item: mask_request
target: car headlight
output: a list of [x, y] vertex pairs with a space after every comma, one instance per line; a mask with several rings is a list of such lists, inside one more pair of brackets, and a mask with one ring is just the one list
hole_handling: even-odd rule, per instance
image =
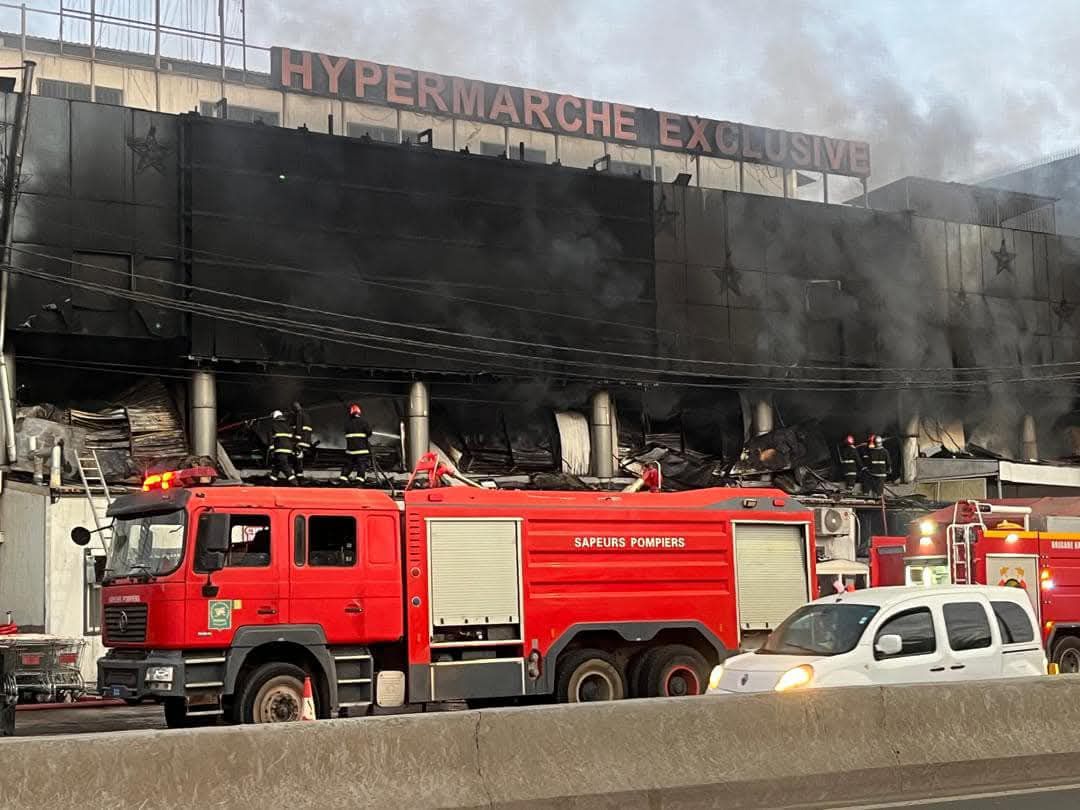
[[814, 673], [813, 668], [808, 665], [801, 665], [785, 672], [781, 677], [775, 687], [775, 691], [781, 692], [804, 687], [811, 683]]
[[708, 687], [711, 691], [719, 688], [724, 671], [723, 665], [717, 665], [712, 669], [709, 680]]
[[172, 682], [174, 678], [174, 667], [170, 666], [157, 666], [146, 669], [145, 681], [149, 682]]

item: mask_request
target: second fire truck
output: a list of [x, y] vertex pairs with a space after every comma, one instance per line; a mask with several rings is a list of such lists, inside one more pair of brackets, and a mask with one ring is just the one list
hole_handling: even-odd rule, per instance
[[1042, 498], [1038, 499], [960, 502], [913, 523], [905, 546], [904, 569], [906, 585], [973, 584], [1007, 585], [1027, 591], [1041, 624], [1048, 659], [1064, 672], [1080, 673], [1080, 498]]
[[[161, 701], [170, 727], [223, 717], [234, 722], [279, 722], [300, 717], [304, 680], [311, 679], [318, 717], [368, 713], [376, 708], [449, 701], [476, 703], [550, 699], [570, 702], [704, 693], [711, 668], [756, 634], [766, 633], [815, 594], [813, 513], [778, 490], [719, 488], [680, 493], [517, 491], [445, 486], [435, 470], [428, 488], [415, 488], [398, 497], [376, 490], [214, 485], [210, 469], [154, 475], [141, 493], [120, 497], [112, 504], [113, 536], [103, 590], [104, 642], [110, 651], [99, 662], [99, 690], [107, 696]], [[89, 541], [87, 530], [74, 531], [77, 542]]]

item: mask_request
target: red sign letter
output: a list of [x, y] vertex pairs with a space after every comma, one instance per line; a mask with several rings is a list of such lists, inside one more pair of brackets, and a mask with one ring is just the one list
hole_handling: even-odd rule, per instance
[[348, 63], [347, 58], [332, 58], [320, 53], [319, 56], [320, 61], [327, 74], [329, 93], [333, 95], [339, 95], [339, 83], [341, 74]]
[[686, 147], [689, 151], [699, 147], [706, 152], [711, 152], [711, 146], [706, 137], [705, 129], [708, 121], [702, 121], [693, 117], [686, 117], [691, 129], [691, 136]]
[[738, 129], [735, 125], [728, 122], [721, 122], [716, 125], [715, 134], [716, 145], [719, 152], [724, 155], [730, 157], [734, 157], [738, 154], [739, 148]]
[[869, 145], [864, 142], [852, 142], [849, 147], [850, 167], [850, 171], [854, 174], [861, 177], [868, 177], [870, 174], [870, 160]]
[[489, 116], [490, 120], [497, 121], [500, 115], [507, 115], [514, 124], [520, 123], [520, 117], [516, 108], [508, 87], [499, 85], [497, 89], [490, 111]]
[[448, 106], [442, 95], [446, 86], [445, 79], [440, 75], [422, 72], [418, 74], [419, 78], [418, 106], [422, 108], [428, 108], [428, 98], [432, 99], [436, 109], [444, 113], [450, 112]]
[[387, 78], [386, 98], [389, 103], [396, 104], [415, 106], [415, 99], [410, 95], [402, 95], [402, 93], [411, 91], [414, 77], [412, 71], [400, 67], [388, 66], [386, 70]]
[[283, 86], [292, 88], [292, 75], [299, 75], [302, 79], [302, 88], [307, 91], [312, 91], [312, 61], [310, 52], [301, 52], [301, 65], [294, 65], [291, 59], [292, 51], [287, 48], [282, 48], [280, 52], [281, 56], [281, 82]]
[[470, 82], [454, 77], [452, 81], [453, 115], [464, 115], [478, 118], [483, 117], [485, 101], [484, 96], [484, 85], [480, 82]]
[[620, 140], [637, 141], [638, 137], [635, 130], [636, 126], [636, 108], [620, 104], [613, 105], [614, 115], [614, 134], [615, 138]]
[[[582, 125], [580, 114], [582, 107], [582, 103], [580, 99], [573, 96], [565, 95], [559, 97], [556, 103], [556, 108], [555, 112], [557, 125], [564, 131], [570, 133], [579, 131]], [[576, 108], [577, 114], [573, 120], [569, 119], [566, 113], [566, 107], [571, 105]]]
[[365, 97], [365, 92], [366, 86], [378, 85], [382, 81], [383, 75], [383, 71], [380, 65], [362, 60], [355, 60], [355, 93], [356, 97], [361, 99]]
[[680, 116], [664, 112], [659, 112], [659, 137], [660, 145], [679, 149], [683, 148], [683, 144], [681, 140], [681, 131]]
[[534, 115], [540, 126], [546, 129], [552, 129], [551, 122], [547, 112], [550, 102], [548, 94], [532, 90], [524, 90], [524, 126], [534, 126], [533, 120]]
[[[600, 125], [600, 137], [609, 138], [611, 135], [611, 105], [607, 102], [601, 102], [589, 101], [586, 104], [585, 121], [585, 130], [588, 135], [596, 135], [595, 127], [596, 123]], [[595, 104], [599, 104], [599, 111], [594, 108]]]

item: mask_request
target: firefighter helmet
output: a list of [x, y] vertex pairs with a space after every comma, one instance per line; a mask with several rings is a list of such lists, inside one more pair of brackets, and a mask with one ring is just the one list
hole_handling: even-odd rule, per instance
[[349, 406], [349, 415], [356, 416], [361, 414], [362, 410], [359, 404], [355, 403], [351, 403]]
[[868, 437], [867, 442], [868, 446], [873, 446], [876, 440], [876, 435], [871, 433]]
[[283, 414], [281, 410], [274, 410], [270, 415], [272, 419], [279, 419], [283, 417]]
[[852, 446], [856, 443], [853, 435], [848, 434], [845, 439], [845, 444]]
[[874, 436], [874, 447], [879, 449], [883, 447], [883, 440], [881, 436]]

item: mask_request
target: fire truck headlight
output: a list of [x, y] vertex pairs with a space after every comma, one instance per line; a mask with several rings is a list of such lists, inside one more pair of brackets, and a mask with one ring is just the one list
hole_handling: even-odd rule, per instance
[[711, 691], [719, 688], [723, 676], [724, 670], [723, 665], [717, 665], [712, 669], [709, 680], [708, 687]]
[[155, 666], [147, 669], [145, 679], [147, 683], [171, 683], [174, 678], [174, 667], [170, 666]]
[[936, 525], [934, 521], [930, 520], [922, 520], [919, 525], [919, 530], [922, 535], [932, 535], [936, 529]]
[[787, 691], [804, 687], [810, 684], [813, 678], [814, 672], [812, 667], [808, 665], [801, 665], [785, 672], [781, 677], [775, 687], [775, 691], [780, 692]]

